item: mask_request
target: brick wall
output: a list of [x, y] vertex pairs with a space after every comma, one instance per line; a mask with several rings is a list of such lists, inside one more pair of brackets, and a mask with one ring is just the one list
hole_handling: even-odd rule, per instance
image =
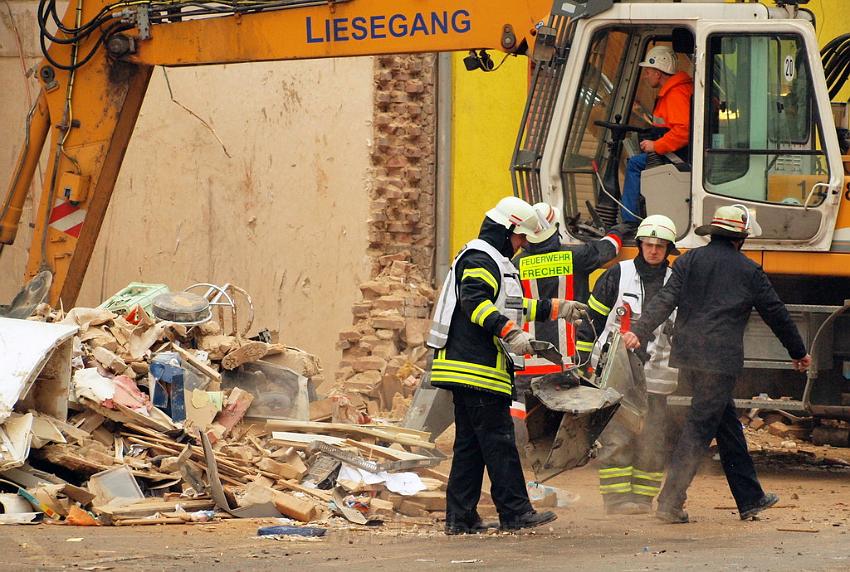
[[[338, 347], [342, 353], [333, 396], [346, 403], [346, 409], [366, 410], [372, 415], [393, 411], [392, 417], [399, 417], [405, 410], [405, 398], [409, 399], [418, 384], [427, 353], [424, 347], [434, 295], [432, 286], [435, 237], [435, 193], [436, 119], [435, 92], [436, 59], [434, 55], [376, 56], [374, 71], [375, 86], [374, 141], [372, 152], [373, 184], [370, 196], [369, 254], [372, 264], [370, 280], [360, 285], [362, 300], [352, 305], [353, 327], [339, 334]], [[355, 420], [341, 415], [340, 421]]]

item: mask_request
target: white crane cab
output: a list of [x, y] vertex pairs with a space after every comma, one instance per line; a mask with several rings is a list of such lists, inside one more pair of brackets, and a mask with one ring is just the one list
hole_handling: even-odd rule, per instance
[[[676, 221], [680, 248], [704, 245], [706, 240], [692, 231], [709, 220], [717, 206], [742, 203], [755, 213], [763, 235], [747, 242], [747, 249], [829, 251], [832, 244], [844, 179], [840, 151], [814, 29], [809, 12], [750, 4], [697, 3], [653, 4], [617, 4], [595, 16], [574, 22], [562, 32], [559, 42], [566, 47], [560, 81], [538, 81], [527, 114], [525, 137], [515, 155], [514, 168], [521, 196], [558, 205], [577, 239], [582, 233], [582, 221], [592, 220], [610, 226], [618, 221], [621, 182], [628, 157], [640, 152], [636, 132], [625, 133], [622, 145], [610, 143], [619, 130], [596, 123], [617, 123], [642, 128], [650, 127], [657, 91], [642, 83], [639, 64], [654, 45], [670, 45], [678, 57], [678, 68], [694, 78], [689, 146], [679, 153], [683, 161], [651, 156], [640, 180], [645, 208], [637, 215], [664, 214]], [[548, 114], [550, 120], [535, 133], [534, 119]]]

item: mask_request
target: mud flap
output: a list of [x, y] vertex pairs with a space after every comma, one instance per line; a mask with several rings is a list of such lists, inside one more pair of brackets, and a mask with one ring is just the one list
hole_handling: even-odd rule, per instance
[[429, 367], [414, 395], [410, 406], [401, 425], [406, 428], [429, 432], [431, 441], [434, 442], [454, 421], [454, 409], [452, 393], [447, 390], [433, 387], [430, 382], [430, 367]]

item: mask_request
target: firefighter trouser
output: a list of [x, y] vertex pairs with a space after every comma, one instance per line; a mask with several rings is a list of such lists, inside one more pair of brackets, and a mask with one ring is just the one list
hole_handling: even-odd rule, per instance
[[732, 396], [736, 376], [681, 368], [679, 372], [680, 385], [691, 389], [693, 397], [684, 426], [670, 460], [667, 478], [658, 501], [659, 506], [667, 510], [681, 509], [684, 505], [687, 490], [695, 475], [712, 439], [716, 439], [722, 467], [739, 511], [745, 511], [756, 506], [764, 496], [735, 408]]
[[641, 433], [635, 434], [615, 416], [600, 436], [601, 449], [599, 454], [600, 470], [599, 468], [600, 490], [607, 507], [626, 502], [638, 502], [651, 503], [653, 498], [659, 493], [663, 477], [665, 454], [665, 439], [667, 416], [666, 395], [648, 394], [648, 408]]
[[486, 466], [491, 483], [490, 493], [502, 522], [515, 519], [532, 510], [520, 460], [515, 443], [514, 426], [509, 412], [510, 398], [473, 390], [453, 389], [455, 420], [455, 437], [452, 464], [446, 491], [446, 521], [449, 526], [470, 526], [478, 520], [477, 506], [480, 496], [484, 470]]

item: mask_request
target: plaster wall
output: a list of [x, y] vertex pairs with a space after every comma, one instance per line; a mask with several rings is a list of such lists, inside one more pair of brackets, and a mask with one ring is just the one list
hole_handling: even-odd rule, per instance
[[[95, 305], [132, 281], [165, 283], [175, 291], [196, 282], [234, 283], [252, 294], [256, 315], [253, 327], [280, 331], [280, 340], [318, 355], [330, 378], [339, 359], [335, 344], [338, 331], [351, 325], [351, 304], [360, 297], [357, 285], [370, 277], [367, 249], [373, 102], [373, 58], [279, 62], [155, 70], [79, 297], [76, 305]], [[0, 7], [0, 87], [0, 177], [4, 193], [23, 139], [24, 117], [38, 87], [21, 72], [39, 61], [33, 2], [12, 2]], [[37, 173], [16, 245], [4, 249], [0, 263], [0, 300], [7, 302], [19, 287], [31, 235], [28, 225], [41, 184]], [[167, 74], [174, 97], [181, 105], [172, 101], [165, 80]]]

